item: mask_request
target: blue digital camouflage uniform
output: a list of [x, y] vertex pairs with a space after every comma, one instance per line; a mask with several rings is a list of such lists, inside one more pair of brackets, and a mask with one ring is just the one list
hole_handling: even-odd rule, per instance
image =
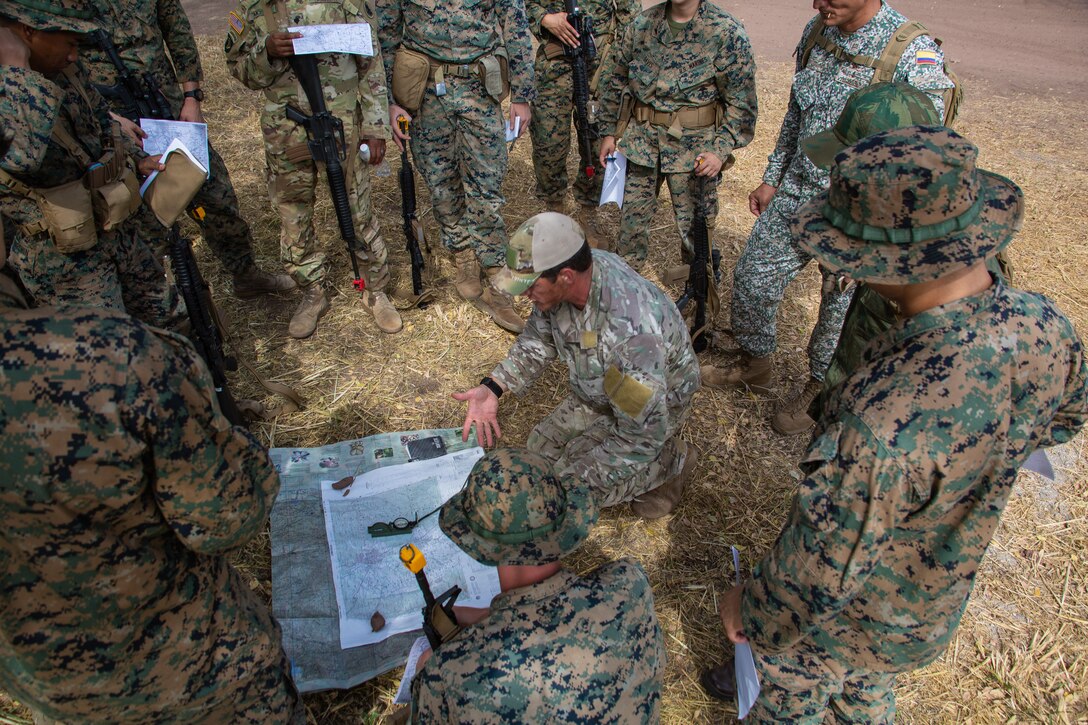
[[[850, 94], [869, 83], [874, 70], [835, 58], [818, 45], [813, 49], [806, 67], [800, 67], [801, 51], [815, 17], [806, 28], [797, 47], [798, 61], [787, 112], [763, 177], [763, 182], [777, 189], [770, 204], [757, 220], [734, 271], [731, 311], [731, 332], [740, 346], [753, 357], [769, 357], [776, 348], [776, 315], [787, 285], [811, 259], [793, 240], [788, 223], [793, 212], [829, 184], [827, 171], [814, 165], [800, 147], [801, 140], [834, 126]], [[811, 377], [821, 381], [830, 362], [853, 290], [845, 286], [836, 275], [824, 275], [819, 316], [808, 345]], [[953, 84], [943, 71], [943, 53], [930, 36], [919, 37], [907, 47], [898, 65], [893, 80], [904, 81], [928, 93], [940, 116], [944, 114], [942, 92]], [[826, 28], [824, 36], [850, 53], [879, 57], [888, 40], [906, 18], [883, 2], [877, 14], [859, 30], [847, 35], [834, 28]]]
[[[373, 34], [378, 25], [372, 0], [338, 0], [331, 2], [242, 0], [229, 16], [225, 50], [229, 71], [248, 88], [265, 92], [260, 124], [264, 135], [270, 199], [281, 220], [280, 246], [285, 268], [301, 288], [324, 281], [327, 255], [319, 250], [313, 226], [313, 208], [319, 176], [317, 166], [309, 154], [305, 129], [285, 116], [289, 103], [308, 116], [313, 112], [286, 58], [269, 59], [265, 46], [270, 33], [290, 27], [334, 23], [369, 23]], [[390, 283], [386, 246], [372, 213], [369, 170], [356, 154], [361, 138], [384, 139], [388, 116], [381, 50], [375, 42], [373, 57], [340, 53], [326, 53], [316, 56], [327, 110], [343, 122], [347, 144], [344, 168], [349, 202], [357, 238], [364, 248], [355, 250], [366, 262], [363, 271], [368, 289], [383, 293]]]
[[669, 475], [681, 472], [684, 461], [676, 452], [677, 433], [689, 415], [692, 397], [700, 385], [699, 368], [686, 326], [673, 301], [614, 254], [593, 249], [592, 281], [588, 301], [583, 311], [566, 302], [545, 313], [535, 309], [506, 357], [489, 376], [515, 394], [527, 389], [556, 358], [568, 365], [571, 394], [531, 432], [526, 446], [551, 460], [558, 475], [573, 477], [588, 484], [600, 506], [609, 506], [627, 501], [662, 484]]
[[[651, 223], [661, 182], [666, 181], [670, 190], [677, 227], [683, 248], [692, 253], [691, 228], [697, 202], [706, 207], [709, 227], [713, 229], [717, 208], [716, 184], [709, 184], [705, 199], [700, 200], [692, 174], [698, 154], [709, 151], [722, 159], [724, 171], [734, 150], [746, 146], [754, 135], [757, 112], [754, 59], [744, 25], [711, 2], [703, 1], [695, 17], [676, 34], [671, 30], [667, 18], [668, 2], [656, 5], [643, 12], [628, 26], [601, 73], [599, 90], [601, 105], [601, 134], [618, 136], [618, 146], [628, 159], [618, 251], [633, 265], [640, 266], [647, 256]], [[676, 113], [704, 108], [709, 117], [685, 128]], [[636, 104], [627, 129], [618, 128], [624, 95], [632, 97]], [[640, 120], [642, 103], [659, 113], [659, 117]]]
[[413, 722], [455, 722], [476, 724], [526, 722], [658, 723], [662, 680], [666, 657], [663, 636], [654, 614], [652, 589], [641, 567], [633, 560], [618, 560], [581, 576], [562, 570], [542, 582], [504, 592], [491, 602], [489, 615], [441, 646], [422, 668], [412, 683]]
[[[9, 220], [13, 236], [7, 260], [38, 305], [89, 304], [128, 312], [149, 323], [164, 327], [176, 327], [183, 313], [178, 306], [178, 297], [166, 280], [163, 268], [148, 246], [137, 235], [133, 217], [110, 232], [98, 229], [97, 243], [89, 249], [68, 253], [57, 250], [48, 231], [36, 229], [43, 215], [32, 195], [20, 192], [0, 179], [0, 212]], [[88, 84], [78, 62], [69, 67], [93, 105], [89, 105], [65, 74], [51, 80], [34, 70], [5, 66], [0, 77], [0, 114], [16, 132], [13, 145], [0, 162], [0, 166], [18, 182], [32, 188], [51, 188], [82, 178], [90, 163], [98, 160], [111, 142], [112, 124], [106, 104]], [[84, 158], [77, 158], [50, 133], [56, 125], [66, 130], [81, 147]], [[141, 158], [147, 155], [125, 142], [119, 152]], [[143, 206], [136, 214], [151, 214]]]
[[429, 80], [422, 104], [413, 117], [411, 146], [415, 165], [430, 192], [444, 247], [454, 253], [471, 249], [484, 269], [501, 268], [507, 236], [501, 211], [504, 201], [501, 189], [509, 158], [504, 138], [505, 121], [498, 101], [487, 94], [476, 61], [493, 54], [504, 54], [508, 58], [511, 102], [529, 103], [535, 98], [531, 43], [523, 0], [378, 0], [378, 10], [381, 20], [380, 38], [385, 62], [388, 88], [392, 88], [392, 73], [396, 50], [402, 47], [427, 55], [432, 61], [452, 67], [466, 65], [465, 76], [445, 72], [443, 96], [436, 93], [436, 81]]
[[279, 482], [262, 446], [244, 428], [232, 427], [219, 411], [209, 373], [191, 346], [180, 337], [142, 325], [122, 312], [83, 307], [16, 310], [9, 295], [0, 294], [0, 348], [5, 367], [0, 382], [0, 594], [0, 689], [34, 710], [36, 722], [291, 723], [300, 700], [291, 683], [277, 623], [244, 579], [227, 562], [226, 555], [263, 531]]
[[[531, 132], [533, 165], [536, 181], [536, 194], [548, 203], [563, 202], [568, 186], [567, 160], [572, 141], [573, 83], [570, 61], [563, 57], [548, 58], [548, 44], [554, 50], [561, 45], [541, 24], [544, 15], [565, 12], [565, 4], [560, 0], [527, 0], [526, 7], [530, 28], [538, 41], [535, 69], [537, 94], [532, 106]], [[602, 59], [607, 56], [614, 41], [642, 9], [638, 0], [591, 0], [577, 4], [584, 15], [592, 20], [598, 59], [587, 65], [587, 75], [591, 81]], [[582, 206], [596, 207], [600, 199], [603, 170], [596, 160], [599, 150], [599, 140], [591, 144], [596, 171], [592, 179], [586, 176], [580, 165], [572, 187], [575, 201]]]
[[[140, 80], [148, 73], [156, 81], [168, 102], [173, 118], [177, 118], [183, 104], [182, 83], [203, 80], [202, 67], [189, 21], [179, 0], [91, 0], [101, 27], [108, 33], [126, 67]], [[192, 201], [204, 210], [205, 216], [200, 225], [204, 239], [228, 273], [239, 274], [253, 266], [253, 241], [250, 227], [240, 215], [237, 196], [222, 158], [209, 142], [210, 177]], [[119, 82], [119, 73], [103, 51], [93, 42], [82, 47], [81, 57], [93, 83], [112, 87]], [[165, 231], [153, 220], [141, 230], [141, 237], [150, 243], [157, 239], [165, 243]], [[121, 114], [122, 104], [118, 97], [110, 101], [114, 111]]]

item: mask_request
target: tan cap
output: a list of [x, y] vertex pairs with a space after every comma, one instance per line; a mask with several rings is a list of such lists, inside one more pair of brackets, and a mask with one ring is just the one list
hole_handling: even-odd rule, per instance
[[586, 236], [579, 224], [564, 214], [553, 212], [542, 212], [523, 222], [510, 238], [506, 248], [506, 266], [495, 279], [496, 286], [512, 295], [521, 295], [538, 279], [541, 273], [554, 268], [574, 257], [586, 243]]

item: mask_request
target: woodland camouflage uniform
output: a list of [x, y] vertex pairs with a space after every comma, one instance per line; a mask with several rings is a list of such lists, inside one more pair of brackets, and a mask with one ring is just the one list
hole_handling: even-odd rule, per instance
[[[630, 500], [657, 487], [682, 471], [689, 453], [677, 434], [690, 413], [692, 397], [700, 385], [699, 368], [686, 326], [674, 303], [655, 285], [640, 276], [617, 255], [601, 250], [592, 250], [592, 283], [586, 307], [581, 311], [567, 301], [546, 312], [535, 309], [505, 359], [495, 367], [489, 376], [516, 395], [527, 389], [557, 357], [568, 366], [571, 394], [531, 431], [526, 446], [551, 461], [558, 475], [582, 481], [592, 490], [598, 506], [609, 506]], [[525, 243], [520, 230], [511, 240], [512, 248]]]
[[[532, 120], [530, 127], [537, 195], [548, 204], [562, 204], [568, 187], [567, 160], [573, 136], [571, 120], [573, 111], [571, 62], [563, 57], [548, 58], [548, 44], [561, 45], [540, 23], [546, 14], [566, 12], [562, 0], [527, 0], [526, 5], [530, 28], [539, 42], [535, 67], [537, 95], [532, 107]], [[639, 0], [591, 0], [577, 4], [585, 16], [592, 19], [597, 53], [597, 60], [587, 65], [587, 75], [592, 80], [598, 69], [601, 60], [607, 56], [613, 43], [641, 10]], [[593, 178], [588, 178], [580, 167], [572, 187], [575, 201], [582, 207], [596, 207], [600, 199], [603, 171], [596, 159], [599, 151], [599, 141], [593, 141], [592, 150], [596, 172]]]
[[[889, 723], [894, 717], [893, 675], [928, 664], [946, 649], [962, 616], [980, 564], [1022, 463], [1037, 449], [1069, 441], [1088, 419], [1088, 376], [1082, 346], [1071, 324], [1048, 298], [1012, 289], [993, 276], [990, 288], [903, 319], [867, 346], [860, 367], [833, 391], [801, 466], [803, 473], [787, 524], [748, 582], [742, 600], [742, 627], [756, 654], [762, 690], [750, 718], [820, 723], [829, 705], [842, 720]], [[803, 206], [793, 228], [802, 248], [832, 270], [868, 282], [902, 286], [938, 279], [1000, 251], [1010, 241], [1023, 213], [1023, 194], [1010, 180], [975, 169], [976, 147], [946, 128], [911, 127], [872, 136], [840, 154], [831, 174], [831, 189]], [[914, 188], [909, 207], [894, 188]], [[895, 242], [865, 241], [878, 229]]]
[[[612, 562], [580, 576], [562, 569], [542, 581], [502, 592], [491, 602], [489, 615], [440, 646], [412, 681], [413, 722], [511, 723], [516, 722], [658, 723], [665, 654], [663, 636], [654, 612], [652, 591], [646, 575], [636, 561], [626, 559]], [[494, 450], [478, 461], [464, 489], [443, 506], [440, 521], [443, 531], [471, 557], [485, 564], [501, 566], [536, 566], [553, 562], [574, 551], [586, 538], [597, 514], [588, 490], [576, 478], [557, 479], [543, 458], [528, 451], [508, 448]], [[518, 535], [528, 531], [536, 532], [530, 539]]]
[[[690, 232], [698, 202], [707, 210], [708, 225], [712, 230], [717, 212], [716, 183], [709, 184], [701, 201], [692, 174], [698, 154], [711, 151], [723, 161], [723, 171], [729, 166], [733, 150], [746, 146], [754, 135], [757, 112], [754, 60], [746, 32], [740, 22], [711, 2], [702, 1], [695, 17], [676, 32], [669, 26], [667, 1], [646, 10], [632, 22], [616, 45], [600, 79], [601, 134], [617, 136], [618, 148], [628, 159], [618, 251], [630, 264], [640, 267], [647, 257], [651, 223], [661, 182], [666, 180], [671, 194], [678, 231], [686, 254], [693, 252]], [[710, 116], [694, 127], [683, 127], [676, 113], [703, 107]], [[625, 130], [619, 124], [625, 94], [635, 101], [634, 114]], [[640, 120], [641, 114], [657, 111], [657, 117]]]
[[[734, 270], [731, 310], [731, 331], [740, 347], [753, 358], [769, 357], [776, 348], [776, 315], [787, 285], [812, 258], [795, 243], [788, 224], [793, 212], [828, 185], [828, 172], [814, 165], [801, 149], [802, 140], [834, 126], [852, 92], [869, 84], [875, 70], [837, 59], [818, 45], [813, 48], [806, 66], [801, 66], [802, 49], [816, 18], [807, 25], [796, 51], [798, 60], [788, 108], [762, 181], [777, 189], [770, 203], [757, 220]], [[808, 350], [811, 378], [822, 381], [833, 354], [852, 291], [839, 278], [825, 273], [818, 319], [809, 341]], [[931, 36], [922, 36], [913, 41], [903, 53], [892, 80], [906, 82], [928, 94], [941, 118], [945, 105], [941, 94], [953, 84], [943, 71], [943, 53]], [[824, 29], [824, 36], [849, 53], [878, 57], [905, 17], [883, 2], [876, 15], [854, 33], [846, 34], [833, 27]]]
[[[107, 32], [128, 70], [142, 80], [146, 73], [156, 80], [168, 102], [174, 119], [178, 118], [183, 102], [182, 83], [203, 81], [202, 67], [189, 21], [179, 0], [90, 0], [101, 28]], [[222, 158], [209, 142], [210, 177], [194, 198], [192, 203], [204, 209], [205, 218], [199, 223], [204, 239], [228, 273], [236, 275], [249, 271], [254, 266], [252, 233], [249, 226], [240, 215], [237, 196]], [[119, 83], [119, 73], [107, 56], [93, 41], [83, 46], [82, 55], [92, 83], [110, 86]], [[153, 220], [141, 228], [141, 237], [151, 243], [159, 239], [165, 244], [165, 230]], [[113, 110], [121, 114], [120, 99], [112, 101]]]
[[[307, 116], [313, 112], [286, 58], [269, 59], [265, 49], [269, 33], [295, 26], [367, 22], [375, 35], [378, 27], [372, 0], [337, 0], [333, 2], [309, 2], [305, 0], [243, 0], [228, 18], [228, 33], [225, 45], [228, 68], [246, 87], [264, 92], [265, 100], [260, 121], [264, 135], [270, 198], [281, 219], [281, 252], [286, 268], [301, 288], [323, 283], [326, 271], [326, 254], [318, 249], [313, 226], [313, 209], [316, 185], [325, 182], [307, 148], [305, 128], [286, 118], [286, 107], [291, 104]], [[356, 153], [362, 138], [384, 139], [388, 115], [381, 49], [375, 41], [373, 57], [340, 53], [327, 53], [316, 56], [327, 110], [343, 122], [347, 141], [345, 175], [350, 181], [347, 192], [356, 234], [363, 248], [355, 250], [362, 262], [367, 288], [382, 295], [390, 283], [386, 246], [372, 212], [369, 171]], [[281, 27], [268, 28], [271, 17]]]

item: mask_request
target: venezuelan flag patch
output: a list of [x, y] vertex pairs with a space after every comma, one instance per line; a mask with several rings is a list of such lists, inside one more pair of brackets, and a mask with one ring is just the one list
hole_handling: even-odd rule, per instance
[[228, 17], [229, 26], [231, 31], [238, 35], [241, 35], [245, 25], [244, 21], [235, 11], [231, 11]]
[[921, 66], [932, 65], [936, 66], [939, 62], [939, 54], [935, 51], [925, 50], [917, 51], [916, 58], [916, 64]]

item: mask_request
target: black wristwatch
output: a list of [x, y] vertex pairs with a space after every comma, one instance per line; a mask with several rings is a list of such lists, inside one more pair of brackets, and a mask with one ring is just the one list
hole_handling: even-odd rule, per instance
[[503, 388], [490, 377], [483, 377], [479, 384], [486, 387], [494, 393], [497, 398], [501, 398], [504, 392]]
[[203, 102], [205, 97], [204, 91], [200, 88], [190, 90], [184, 92], [184, 97], [189, 98], [193, 98], [199, 102]]

